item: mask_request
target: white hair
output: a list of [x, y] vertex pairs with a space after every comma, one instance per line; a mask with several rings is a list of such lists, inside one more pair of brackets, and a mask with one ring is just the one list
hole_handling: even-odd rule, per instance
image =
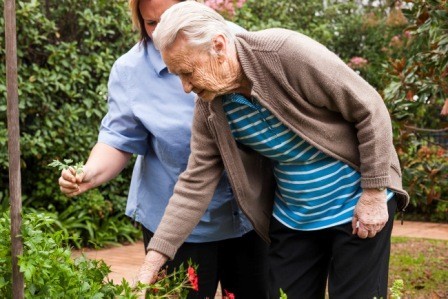
[[180, 34], [187, 39], [190, 45], [197, 46], [207, 50], [211, 48], [214, 36], [221, 34], [226, 37], [229, 43], [233, 43], [235, 37], [223, 17], [212, 9], [205, 5], [194, 1], [185, 1], [172, 6], [162, 14], [161, 19], [154, 32], [152, 38], [156, 48], [162, 51], [172, 45]]

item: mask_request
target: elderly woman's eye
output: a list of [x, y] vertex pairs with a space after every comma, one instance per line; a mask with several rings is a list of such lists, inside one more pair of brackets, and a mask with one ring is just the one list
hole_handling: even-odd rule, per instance
[[146, 24], [149, 26], [156, 26], [157, 24], [157, 22], [155, 21], [146, 21]]

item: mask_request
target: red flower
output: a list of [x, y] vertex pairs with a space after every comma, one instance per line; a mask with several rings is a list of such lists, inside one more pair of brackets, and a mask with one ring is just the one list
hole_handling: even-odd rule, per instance
[[235, 295], [232, 293], [227, 291], [227, 290], [223, 290], [225, 291], [225, 298], [230, 299], [235, 299]]
[[190, 266], [189, 266], [187, 271], [188, 275], [189, 282], [191, 283], [192, 287], [193, 290], [197, 291], [199, 290], [198, 283], [198, 277], [196, 273], [194, 268]]

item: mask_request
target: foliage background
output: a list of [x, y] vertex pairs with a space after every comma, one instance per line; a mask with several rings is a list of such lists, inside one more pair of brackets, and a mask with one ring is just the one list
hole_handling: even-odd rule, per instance
[[[107, 109], [106, 100], [108, 75], [113, 62], [138, 40], [132, 29], [126, 1], [48, 0], [17, 0], [17, 15], [22, 181], [25, 212], [44, 210], [54, 220], [52, 227], [78, 237], [73, 239], [76, 246], [99, 246], [138, 238], [139, 232], [124, 215], [124, 210], [130, 178], [130, 167], [110, 183], [75, 199], [69, 199], [61, 195], [57, 183], [59, 172], [46, 166], [53, 160], [70, 158], [77, 162], [85, 160], [96, 141], [100, 122]], [[430, 134], [424, 138], [408, 127], [422, 127], [438, 130], [447, 127], [447, 118], [439, 116], [440, 108], [447, 95], [447, 77], [448, 18], [446, 1], [437, 0], [397, 2], [365, 2], [361, 6], [358, 1], [317, 1], [261, 0], [229, 1], [220, 11], [223, 15], [251, 31], [274, 27], [283, 27], [310, 35], [335, 52], [383, 95], [393, 118], [395, 143], [402, 163], [405, 187], [411, 194], [410, 215], [414, 218], [448, 222], [447, 188], [448, 189], [446, 148], [438, 146]], [[1, 211], [9, 206], [5, 76], [0, 78], [0, 194]], [[5, 74], [5, 51], [3, 45], [0, 49], [0, 71]], [[4, 16], [0, 20], [0, 44], [4, 45]], [[448, 137], [442, 133], [442, 141]]]
[[[403, 167], [403, 174], [404, 184], [411, 195], [411, 204], [409, 210], [423, 220], [448, 221], [448, 153], [448, 121], [447, 116], [441, 116], [440, 111], [443, 104], [448, 98], [448, 5], [446, 1], [431, 0], [427, 1], [411, 1], [412, 6], [404, 12], [409, 21], [405, 30], [398, 38], [398, 42], [395, 46], [401, 55], [394, 58], [390, 58], [386, 67], [388, 84], [384, 91], [384, 97], [394, 120], [394, 139]], [[424, 129], [412, 129], [418, 127]]]
[[[60, 172], [46, 166], [54, 159], [70, 158], [76, 161], [84, 161], [88, 156], [90, 150], [96, 142], [100, 121], [107, 110], [106, 99], [108, 75], [113, 62], [133, 45], [136, 39], [131, 29], [126, 1], [50, 0], [42, 1], [33, 0], [29, 1], [17, 1], [17, 30], [21, 144], [22, 190], [25, 211], [42, 209], [51, 213], [59, 226], [70, 234], [82, 237], [75, 245], [102, 245], [136, 239], [138, 231], [124, 215], [124, 210], [130, 173], [129, 168], [117, 179], [97, 190], [93, 190], [75, 199], [68, 199], [59, 192], [57, 182]], [[3, 209], [8, 206], [8, 173], [5, 76], [0, 78], [0, 167], [0, 198]], [[0, 47], [0, 71], [5, 74], [5, 49]], [[4, 45], [4, 19], [0, 18], [0, 44]], [[3, 0], [0, 8], [3, 10]]]

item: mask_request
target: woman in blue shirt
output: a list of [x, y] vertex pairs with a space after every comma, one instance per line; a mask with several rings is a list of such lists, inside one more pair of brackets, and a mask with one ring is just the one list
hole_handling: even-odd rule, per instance
[[[141, 33], [141, 41], [115, 62], [111, 71], [108, 86], [108, 112], [102, 121], [97, 144], [93, 148], [81, 175], [69, 170], [63, 171], [59, 180], [61, 191], [68, 196], [75, 196], [115, 178], [123, 170], [133, 153], [138, 155], [134, 167], [126, 210], [126, 215], [142, 224], [145, 250], [160, 221], [179, 175], [186, 167], [190, 151], [190, 134], [194, 103], [194, 95], [184, 93], [181, 83], [178, 77], [169, 73], [158, 50], [154, 47], [151, 37], [162, 13], [172, 5], [181, 1], [173, 0], [129, 0], [134, 25]], [[178, 251], [174, 260], [167, 263], [170, 270], [191, 259], [198, 266], [199, 292], [190, 291], [189, 298], [213, 298], [219, 281], [223, 289], [233, 293], [238, 298], [267, 298], [267, 265], [266, 260], [267, 246], [254, 232], [250, 223], [240, 210], [235, 202], [227, 177], [223, 174], [211, 204], [190, 236]], [[235, 31], [244, 30], [238, 26], [231, 24]]]

